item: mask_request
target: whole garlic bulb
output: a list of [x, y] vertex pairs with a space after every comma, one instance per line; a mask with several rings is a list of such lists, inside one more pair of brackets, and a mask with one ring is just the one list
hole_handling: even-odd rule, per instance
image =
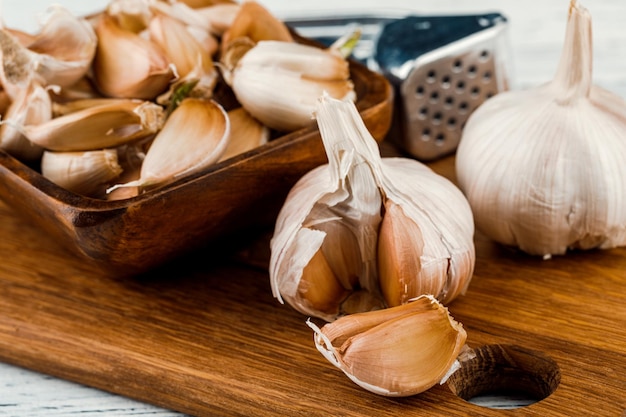
[[478, 230], [501, 244], [517, 247], [527, 253], [548, 258], [554, 254], [563, 254], [570, 249], [609, 248], [626, 245], [626, 202], [621, 199], [626, 186], [626, 104], [619, 96], [592, 84], [592, 40], [591, 17], [588, 11], [572, 0], [570, 8], [564, 47], [556, 75], [552, 81], [533, 89], [500, 93], [480, 106], [468, 120], [456, 156], [456, 168], [459, 185], [471, 204]]
[[325, 94], [318, 101], [316, 117], [329, 162], [305, 174], [291, 190], [278, 216], [271, 243], [270, 276], [273, 295], [304, 314], [331, 321], [341, 315], [399, 305], [423, 294], [431, 294], [445, 304], [466, 290], [472, 276], [475, 260], [473, 237], [474, 225], [470, 207], [460, 190], [449, 181], [416, 160], [405, 158], [381, 158], [377, 144], [365, 126], [353, 102], [335, 99]]

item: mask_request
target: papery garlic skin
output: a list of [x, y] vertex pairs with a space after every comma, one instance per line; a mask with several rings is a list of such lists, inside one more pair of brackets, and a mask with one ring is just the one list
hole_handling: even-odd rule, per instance
[[461, 324], [455, 321], [444, 306], [431, 296], [425, 295], [398, 307], [346, 316], [324, 326], [320, 329], [310, 321], [306, 322], [315, 332], [314, 340], [317, 348], [327, 360], [340, 369], [354, 382], [361, 387], [376, 394], [393, 397], [402, 397], [418, 394], [427, 390], [443, 380], [454, 365], [465, 344], [467, 335]]
[[[473, 238], [474, 226], [470, 207], [460, 190], [449, 181], [417, 161], [406, 158], [381, 158], [377, 144], [363, 123], [354, 104], [348, 100], [336, 100], [325, 94], [319, 101], [316, 116], [329, 162], [305, 174], [290, 191], [278, 216], [271, 244], [270, 279], [274, 296], [304, 314], [331, 321], [342, 315], [400, 304], [428, 292], [448, 303], [466, 290], [472, 277], [475, 260]], [[394, 216], [394, 221], [413, 225], [413, 230], [420, 229], [422, 245], [403, 245], [387, 235], [391, 229], [382, 228], [386, 216]], [[354, 294], [361, 300], [358, 309], [345, 309]], [[402, 210], [384, 210], [391, 205], [398, 205]], [[394, 251], [402, 251], [401, 256], [392, 256]], [[388, 272], [396, 270], [401, 272], [395, 276]], [[312, 288], [314, 299], [308, 295]]]
[[563, 54], [555, 78], [547, 84], [525, 91], [511, 91], [498, 94], [479, 107], [468, 120], [456, 156], [457, 180], [472, 206], [477, 228], [490, 238], [504, 245], [516, 247], [527, 253], [547, 257], [574, 249], [609, 248], [626, 245], [626, 163], [626, 103], [619, 97], [591, 83], [592, 56], [591, 15], [576, 2], [572, 0]]

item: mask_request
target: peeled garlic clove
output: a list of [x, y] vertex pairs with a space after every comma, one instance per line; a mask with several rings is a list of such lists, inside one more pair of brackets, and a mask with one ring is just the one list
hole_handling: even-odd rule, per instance
[[147, 137], [159, 131], [164, 124], [164, 111], [162, 107], [149, 101], [127, 99], [123, 100], [111, 99], [109, 103], [99, 105], [75, 111], [39, 124], [19, 127], [20, 131], [32, 142], [48, 150], [61, 151], [83, 151], [114, 147], [139, 139]]
[[86, 19], [75, 16], [65, 8], [57, 5], [49, 8], [42, 24], [41, 31], [28, 46], [29, 51], [34, 52], [33, 57], [37, 74], [45, 80], [46, 84], [64, 87], [69, 87], [85, 76], [89, 70], [96, 52], [97, 40], [94, 29]]
[[230, 140], [226, 149], [219, 160], [222, 161], [243, 153], [256, 148], [265, 144], [269, 141], [270, 133], [269, 129], [264, 125], [255, 119], [242, 107], [227, 111], [231, 126]]
[[101, 14], [95, 23], [98, 45], [93, 66], [94, 81], [98, 89], [104, 94], [111, 97], [147, 99], [153, 99], [166, 90], [170, 82], [174, 80], [176, 75], [172, 65], [164, 52], [153, 42], [131, 31], [123, 29], [117, 25], [114, 18], [106, 14]]
[[[381, 158], [377, 143], [368, 131], [352, 101], [334, 99], [324, 94], [320, 99], [315, 113], [329, 163], [306, 173], [291, 189], [277, 218], [271, 243], [270, 280], [274, 296], [302, 313], [331, 321], [345, 314], [397, 305], [423, 294], [431, 294], [442, 301], [449, 302], [466, 291], [472, 276], [475, 261], [473, 218], [469, 204], [459, 189], [451, 182], [416, 160], [405, 158]], [[326, 301], [321, 295], [325, 290], [316, 287], [314, 304], [309, 299], [309, 289], [317, 285], [329, 288]], [[334, 287], [349, 290], [349, 295], [340, 297]], [[318, 262], [321, 251], [328, 268]], [[310, 269], [318, 269], [326, 272], [310, 273]], [[325, 306], [324, 310], [316, 309], [321, 305]]]
[[622, 197], [626, 176], [626, 143], [626, 103], [621, 97], [592, 84], [592, 29], [590, 13], [576, 1], [571, 1], [563, 51], [554, 80], [532, 89], [500, 93], [480, 106], [468, 120], [457, 151], [456, 164], [458, 182], [472, 206], [477, 228], [490, 238], [504, 245], [516, 247], [527, 253], [547, 257], [574, 249], [609, 248], [626, 245], [626, 200]]
[[122, 169], [118, 162], [117, 151], [113, 149], [105, 149], [83, 152], [56, 152], [44, 151], [41, 162], [42, 175], [58, 185], [70, 191], [86, 196], [96, 197], [104, 194], [105, 189], [108, 184], [122, 173]]
[[226, 111], [216, 101], [191, 98], [186, 98], [180, 104], [170, 115], [164, 125], [153, 140], [142, 164], [141, 174], [138, 180], [116, 185], [106, 192], [110, 192], [121, 187], [139, 187], [143, 188], [163, 185], [183, 176], [197, 172], [216, 162], [227, 147], [230, 133], [230, 124]]
[[273, 129], [284, 132], [292, 131], [313, 124], [313, 116], [318, 98], [324, 93], [339, 99], [347, 98], [356, 99], [354, 85], [350, 79], [348, 62], [341, 56], [331, 51], [292, 42], [268, 41], [261, 41], [250, 49], [245, 51], [235, 65], [231, 74], [225, 74], [225, 80], [230, 80], [231, 86], [238, 100], [247, 111], [264, 124]]
[[20, 159], [27, 161], [33, 161], [41, 157], [43, 151], [42, 147], [34, 143], [24, 136], [20, 129], [13, 126], [37, 125], [49, 121], [52, 117], [52, 104], [49, 93], [41, 84], [33, 81], [24, 89], [20, 90], [14, 101], [9, 105], [0, 128], [0, 147], [12, 155]]
[[250, 38], [252, 41], [257, 42], [269, 40], [285, 42], [293, 42], [293, 38], [286, 24], [276, 17], [267, 9], [258, 2], [250, 0], [241, 3], [235, 16], [230, 26], [222, 35], [222, 51], [226, 50], [231, 42], [236, 39], [242, 37]]
[[315, 343], [318, 350], [334, 365], [345, 373], [353, 382], [367, 390], [380, 395], [396, 397], [415, 395], [425, 391], [442, 381], [453, 367], [465, 344], [466, 333], [462, 326], [451, 317], [447, 309], [431, 296], [422, 296], [401, 306], [371, 312], [355, 314], [343, 317], [320, 328], [308, 322], [315, 332]]

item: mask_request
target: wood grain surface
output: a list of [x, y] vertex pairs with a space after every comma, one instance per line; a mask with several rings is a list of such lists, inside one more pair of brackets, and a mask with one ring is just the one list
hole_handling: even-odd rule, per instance
[[[470, 291], [450, 306], [451, 313], [466, 326], [472, 348], [495, 343], [512, 343], [547, 354], [559, 364], [561, 381], [554, 395], [539, 403], [504, 413], [476, 406], [459, 399], [444, 385], [412, 399], [387, 399], [362, 391], [324, 360], [313, 347], [312, 335], [302, 317], [271, 298], [267, 275], [261, 270], [219, 259], [211, 250], [200, 250], [150, 275], [122, 282], [71, 258], [50, 238], [0, 202], [0, 250], [0, 361], [0, 416], [175, 416], [181, 412], [198, 415], [493, 416], [579, 416], [622, 417], [626, 415], [626, 250], [594, 251], [543, 261], [506, 250], [477, 235], [478, 263]], [[457, 13], [500, 10], [511, 18], [511, 48], [516, 88], [524, 88], [545, 82], [553, 73], [560, 50], [568, 1], [529, 0], [521, 2], [494, 0], [386, 0], [384, 8], [409, 8], [419, 13]], [[622, 0], [585, 1], [594, 18], [594, 77], [599, 84], [626, 98], [626, 46], [623, 22], [626, 5]], [[320, 9], [342, 11], [382, 8], [376, 0], [297, 2], [269, 0], [262, 2], [281, 15], [298, 15]], [[25, 2], [6, 0], [3, 13], [10, 22], [16, 17], [32, 25], [35, 14], [51, 2], [44, 0]], [[442, 161], [436, 169], [451, 173], [449, 161]], [[106, 1], [94, 1], [88, 10], [98, 10]], [[86, 2], [63, 0], [85, 10]], [[91, 386], [122, 395], [110, 395]], [[162, 272], [166, 278], [154, 278]]]
[[[409, 416], [498, 415], [497, 411], [471, 404], [457, 397], [445, 384], [410, 398], [390, 399], [363, 391], [330, 364], [316, 350], [305, 317], [272, 298], [266, 268], [267, 242], [263, 237], [238, 245], [203, 248], [146, 275], [119, 279], [71, 258], [41, 231], [23, 222], [14, 212], [0, 204], [0, 250], [8, 255], [0, 265], [0, 360], [185, 413], [196, 415], [346, 415]], [[477, 235], [477, 266], [469, 292], [449, 306], [454, 317], [465, 325], [470, 348], [491, 344], [512, 344], [541, 352], [557, 362], [562, 380], [554, 394], [531, 406], [514, 410], [515, 415], [542, 416], [582, 415], [619, 416], [626, 410], [626, 333], [626, 249], [576, 253], [546, 261], [504, 249]], [[432, 165], [439, 172], [451, 176], [452, 157]]]

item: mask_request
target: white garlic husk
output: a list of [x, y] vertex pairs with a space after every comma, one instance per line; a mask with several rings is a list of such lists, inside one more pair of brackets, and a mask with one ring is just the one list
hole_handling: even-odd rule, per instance
[[527, 253], [548, 258], [574, 249], [609, 248], [626, 245], [626, 204], [621, 195], [626, 187], [626, 101], [592, 83], [592, 38], [591, 17], [588, 11], [573, 0], [570, 7], [564, 47], [556, 75], [552, 81], [529, 90], [503, 92], [485, 102], [469, 118], [457, 151], [456, 164], [458, 182], [472, 206], [477, 228], [490, 238], [504, 245], [516, 247]]
[[472, 276], [475, 260], [473, 237], [474, 225], [470, 207], [460, 190], [451, 182], [416, 160], [405, 158], [381, 158], [377, 143], [368, 131], [353, 102], [324, 95], [318, 101], [316, 116], [329, 162], [305, 174], [292, 188], [278, 216], [271, 243], [270, 276], [273, 295], [281, 302], [285, 301], [304, 314], [331, 321], [342, 315], [402, 304], [422, 294], [432, 294], [445, 304], [466, 291]]

